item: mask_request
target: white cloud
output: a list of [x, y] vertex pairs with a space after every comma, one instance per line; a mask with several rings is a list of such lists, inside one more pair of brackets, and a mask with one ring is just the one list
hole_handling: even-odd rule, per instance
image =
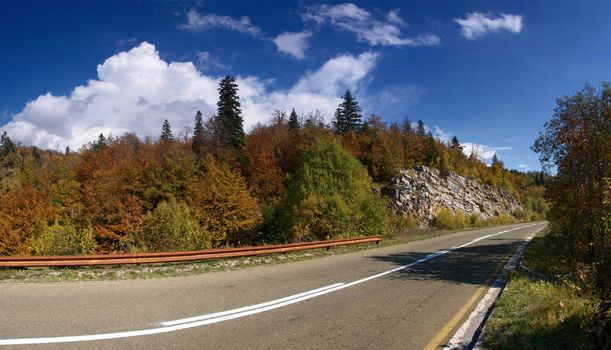
[[387, 21], [392, 24], [400, 26], [405, 26], [408, 24], [400, 17], [398, 8], [394, 10], [390, 11], [389, 12], [386, 16]]
[[298, 33], [290, 32], [285, 32], [279, 35], [275, 38], [271, 40], [276, 44], [278, 51], [289, 55], [293, 57], [298, 60], [305, 58], [304, 52], [308, 49], [308, 40], [312, 35], [312, 33], [308, 31], [296, 32]]
[[387, 109], [389, 107], [397, 107], [399, 104], [401, 109], [406, 109], [418, 102], [419, 98], [423, 95], [425, 91], [417, 86], [407, 85], [392, 85], [383, 89], [373, 96], [372, 99], [368, 104], [376, 106], [376, 109], [383, 110]]
[[262, 31], [259, 27], [252, 25], [249, 17], [245, 16], [235, 19], [228, 16], [223, 16], [215, 14], [208, 14], [202, 15], [197, 10], [192, 8], [186, 13], [187, 23], [180, 26], [181, 28], [193, 31], [202, 31], [211, 28], [215, 28], [215, 27], [238, 31], [244, 33], [257, 37], [262, 36]]
[[307, 13], [303, 14], [304, 19], [311, 20], [317, 23], [322, 24], [328, 21], [335, 23], [341, 23], [347, 21], [367, 21], [370, 17], [370, 13], [351, 3], [346, 3], [333, 6], [325, 5], [319, 5], [309, 8]]
[[489, 159], [493, 157], [496, 153], [496, 151], [491, 149], [486, 146], [478, 144], [472, 143], [464, 142], [460, 144], [463, 146], [463, 153], [468, 156], [471, 156], [471, 154], [474, 154], [480, 158], [485, 159]]
[[378, 54], [370, 52], [365, 52], [356, 57], [347, 54], [328, 60], [321, 68], [314, 72], [310, 72], [300, 79], [293, 89], [294, 92], [303, 92], [310, 91], [328, 95], [336, 95], [343, 93], [342, 89], [348, 87], [355, 91], [357, 85], [375, 66]]
[[498, 152], [496, 151], [505, 150], [512, 150], [512, 147], [491, 147], [484, 145], [467, 142], [461, 142], [461, 144], [464, 148], [463, 149], [463, 153], [468, 156], [474, 153], [479, 157], [485, 160], [490, 159]]
[[197, 58], [198, 68], [204, 71], [213, 70], [224, 70], [231, 69], [231, 65], [227, 65], [222, 63], [208, 51], [201, 51], [197, 50], [196, 53]]
[[520, 169], [525, 170], [525, 171], [530, 170], [530, 167], [528, 165], [524, 164], [518, 164], [518, 166], [516, 166]]
[[517, 34], [522, 31], [523, 15], [505, 14], [501, 14], [501, 17], [493, 18], [485, 14], [477, 12], [472, 13], [467, 13], [465, 18], [459, 18], [454, 20], [462, 27], [462, 34], [468, 39], [474, 39], [485, 35], [489, 33], [499, 32], [505, 30]]
[[[12, 120], [0, 128], [0, 132], [6, 131], [14, 140], [43, 148], [62, 149], [66, 146], [76, 149], [90, 141], [95, 140], [100, 133], [118, 135], [132, 131], [141, 136], [158, 136], [164, 118], [168, 119], [175, 131], [192, 125], [195, 112], [200, 109], [204, 115], [212, 115], [216, 110], [219, 77], [203, 75], [192, 62], [166, 62], [159, 57], [154, 45], [144, 42], [128, 51], [116, 54], [97, 66], [98, 77], [78, 86], [67, 96], [56, 96], [49, 92], [27, 103], [22, 111], [12, 116]], [[255, 77], [237, 77], [246, 130], [256, 123], [269, 120], [274, 109], [289, 110], [294, 107], [301, 114], [318, 108], [329, 120], [340, 101], [339, 97], [346, 88], [358, 90], [375, 67], [377, 57], [376, 53], [366, 52], [358, 56], [342, 55], [329, 60], [317, 70], [305, 74], [293, 87], [286, 90], [268, 91], [268, 81]]]
[[386, 16], [387, 21], [382, 21], [373, 19], [371, 13], [351, 3], [345, 3], [333, 6], [327, 5], [318, 5], [310, 7], [302, 16], [303, 21], [310, 21], [320, 25], [330, 25], [348, 31], [355, 33], [359, 41], [368, 43], [371, 45], [394, 46], [412, 46], [435, 45], [440, 43], [439, 37], [432, 35], [423, 35], [413, 38], [406, 38], [401, 36], [401, 31], [399, 27], [406, 24], [399, 16], [397, 11], [392, 11]]
[[446, 142], [450, 141], [452, 136], [450, 133], [446, 133], [444, 130], [437, 126], [435, 126], [433, 134], [434, 134], [436, 138], [444, 142]]

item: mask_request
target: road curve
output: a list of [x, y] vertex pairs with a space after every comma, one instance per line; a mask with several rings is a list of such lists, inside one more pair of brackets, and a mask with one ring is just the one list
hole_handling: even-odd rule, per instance
[[545, 223], [513, 225], [452, 234], [421, 241], [293, 263], [182, 277], [129, 281], [24, 284], [18, 283], [0, 284], [0, 344], [12, 348], [49, 348], [150, 349], [165, 348], [188, 349], [267, 349], [290, 348], [422, 349], [434, 339], [443, 340], [463, 313], [507, 260], [511, 252], [525, 237], [543, 228]]

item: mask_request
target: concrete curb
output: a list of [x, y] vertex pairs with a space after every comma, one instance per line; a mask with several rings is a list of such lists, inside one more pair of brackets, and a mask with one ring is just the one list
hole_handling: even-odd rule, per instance
[[509, 271], [516, 269], [519, 265], [523, 254], [528, 244], [537, 233], [533, 233], [522, 242], [518, 247], [495, 281], [473, 311], [447, 344], [442, 349], [446, 350], [471, 349], [482, 349], [482, 333], [486, 322], [493, 310], [494, 304], [502, 292], [506, 285], [507, 281], [506, 276]]

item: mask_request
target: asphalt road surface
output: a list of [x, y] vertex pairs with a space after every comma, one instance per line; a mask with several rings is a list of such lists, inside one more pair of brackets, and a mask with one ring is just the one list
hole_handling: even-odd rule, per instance
[[544, 227], [544, 223], [513, 225], [451, 234], [421, 241], [299, 262], [190, 276], [128, 281], [49, 283], [0, 283], [0, 348], [107, 349], [411, 349], [435, 348], [448, 339], [460, 325], [492, 279], [507, 261], [515, 247], [528, 236]]

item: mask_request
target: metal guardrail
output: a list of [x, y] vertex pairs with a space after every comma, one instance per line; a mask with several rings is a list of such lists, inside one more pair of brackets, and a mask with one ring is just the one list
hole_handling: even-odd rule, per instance
[[329, 248], [339, 246], [368, 243], [378, 243], [382, 240], [380, 236], [371, 236], [367, 237], [332, 240], [276, 245], [236, 248], [200, 250], [194, 251], [127, 254], [89, 255], [57, 256], [18, 256], [0, 257], [0, 267], [56, 267], [79, 266], [112, 265], [161, 263], [182, 262], [239, 257], [279, 253], [311, 249]]

